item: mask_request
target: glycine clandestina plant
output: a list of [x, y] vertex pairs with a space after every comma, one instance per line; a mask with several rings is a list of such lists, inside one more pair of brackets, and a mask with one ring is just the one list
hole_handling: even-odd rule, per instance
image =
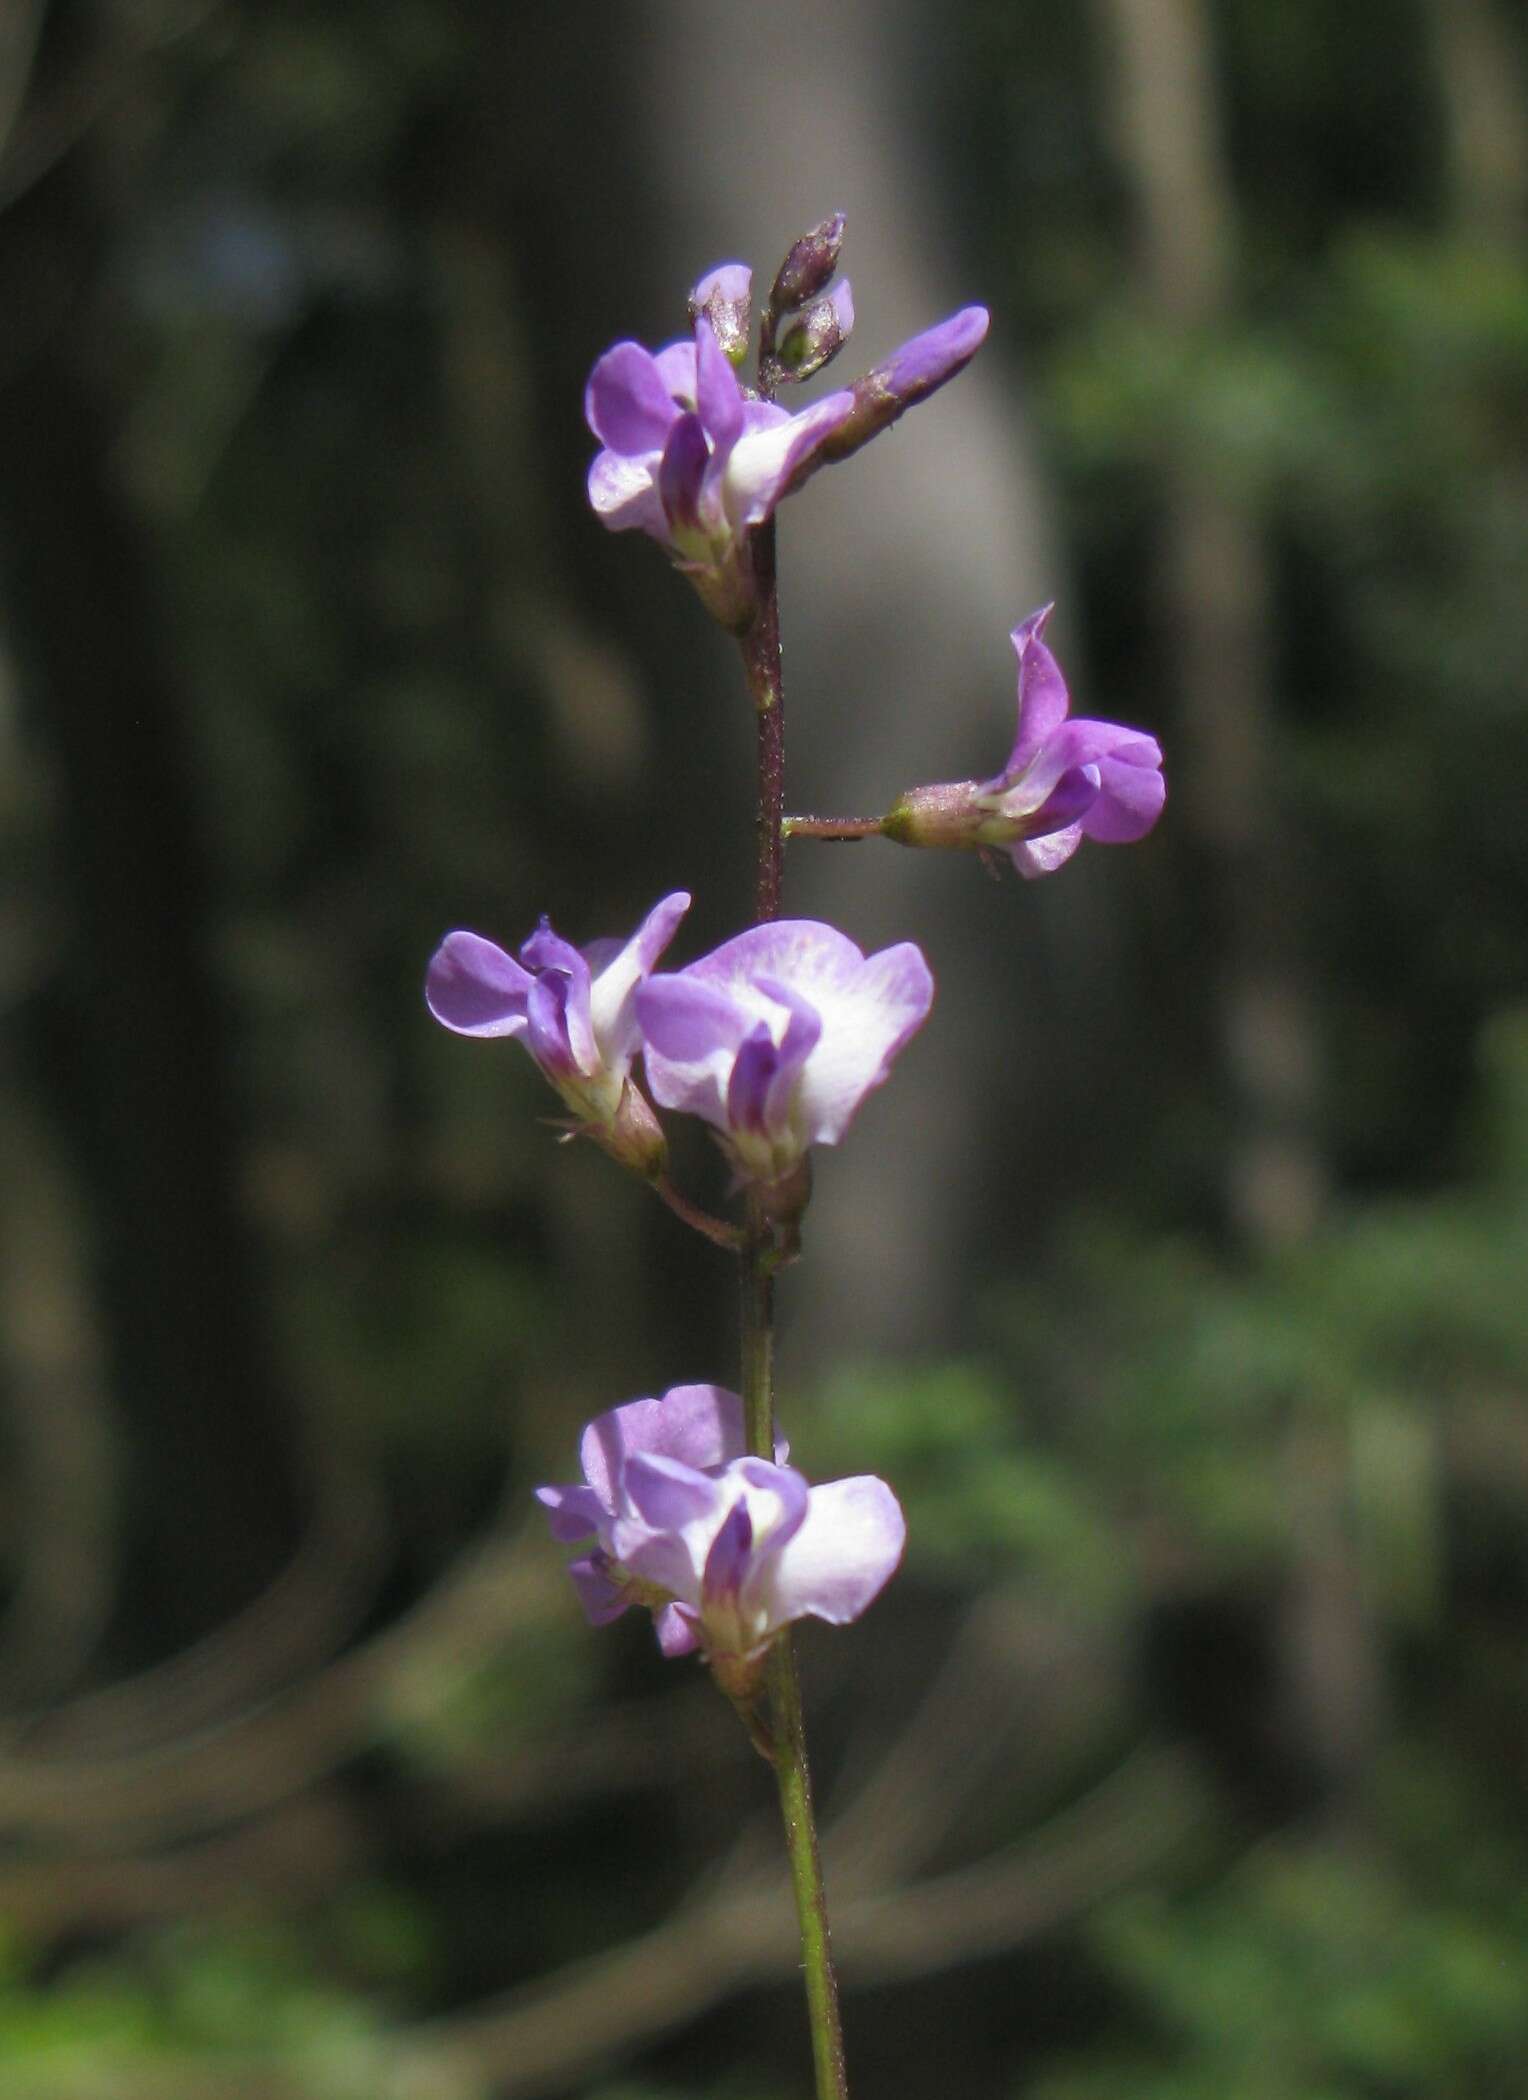
[[[647, 1183], [686, 1223], [737, 1258], [742, 1282], [741, 1393], [696, 1383], [611, 1408], [583, 1432], [583, 1482], [537, 1490], [557, 1540], [593, 1542], [569, 1570], [588, 1619], [602, 1625], [634, 1604], [649, 1609], [665, 1655], [699, 1654], [776, 1773], [798, 1915], [819, 2100], [844, 2100], [847, 2087], [790, 1624], [807, 1616], [840, 1626], [866, 1610], [900, 1563], [906, 1527], [892, 1489], [871, 1475], [809, 1486], [777, 1437], [773, 1393], [774, 1277], [799, 1254], [813, 1146], [837, 1144], [930, 1011], [934, 983], [920, 950], [905, 942], [868, 957], [835, 927], [779, 916], [784, 839], [886, 837], [904, 845], [1007, 852], [1026, 878], [1054, 872], [1086, 837], [1109, 844], [1141, 839], [1156, 821], [1165, 797], [1158, 743], [1144, 732], [1071, 715], [1067, 687], [1043, 636], [1048, 606], [1012, 631], [1019, 670], [1017, 738], [1003, 771], [989, 779], [912, 788], [881, 818], [785, 817], [775, 510], [814, 471], [841, 462], [962, 369], [986, 337], [987, 311], [969, 306], [902, 346], [858, 380], [792, 415], [774, 396], [832, 362], [855, 326], [850, 286], [835, 279], [845, 222], [837, 213], [792, 244], [758, 319], [753, 379], [742, 377], [755, 341], [750, 271], [733, 262], [706, 273], [689, 296], [690, 333], [655, 352], [622, 341], [597, 360], [586, 389], [585, 416], [601, 446], [587, 478], [591, 507], [610, 530], [638, 529], [656, 541], [739, 645], [756, 724], [757, 805], [753, 925], [677, 971], [656, 971], [691, 901], [682, 891], [658, 901], [633, 934], [574, 948], [543, 919], [514, 956], [475, 932], [449, 933], [430, 964], [425, 995], [436, 1019], [462, 1035], [518, 1037], [570, 1112], [563, 1135], [587, 1137]], [[672, 1182], [661, 1112], [696, 1115], [711, 1125], [733, 1170], [736, 1220], [709, 1213]]]

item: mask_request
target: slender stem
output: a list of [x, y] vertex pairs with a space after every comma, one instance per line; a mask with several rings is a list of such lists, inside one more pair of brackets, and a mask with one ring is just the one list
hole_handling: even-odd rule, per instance
[[[843, 2046], [799, 1689], [789, 1630], [776, 1637], [766, 1663], [769, 1729], [798, 1918], [818, 2100], [849, 2100]], [[774, 520], [754, 530], [752, 545], [758, 611], [740, 646], [756, 714], [757, 800], [754, 923], [764, 923], [779, 916], [783, 867], [784, 727]], [[778, 1257], [772, 1223], [756, 1193], [750, 1197], [740, 1256], [743, 1400], [748, 1448], [758, 1457], [774, 1459], [774, 1270]]]
[[669, 1209], [685, 1223], [720, 1247], [732, 1252], [740, 1252], [743, 1244], [743, 1233], [739, 1228], [715, 1216], [690, 1200], [665, 1173], [654, 1178], [650, 1185]]
[[751, 544], [758, 609], [741, 642], [745, 672], [755, 709], [757, 798], [755, 843], [754, 922], [761, 923], [779, 917], [783, 863], [784, 765], [784, 723], [776, 561], [776, 527], [773, 518], [752, 531]]
[[809, 838], [833, 842], [855, 842], [881, 834], [886, 820], [882, 818], [826, 817], [793, 814], [783, 817], [782, 830], [785, 838]]
[[770, 1650], [766, 1670], [777, 1779], [802, 1946], [803, 1972], [811, 2028], [818, 2100], [848, 2100], [847, 2078], [824, 1885], [813, 1808], [799, 1687], [793, 1650], [788, 1632]]
[[[766, 1662], [769, 1729], [799, 1928], [815, 2069], [817, 2100], [849, 2100], [824, 1884], [814, 1814], [798, 1678], [789, 1630], [777, 1636]], [[756, 1200], [750, 1206], [750, 1222], [742, 1257], [743, 1398], [749, 1447], [756, 1455], [773, 1458], [773, 1280], [768, 1225]]]
[[750, 1453], [773, 1462], [775, 1454], [774, 1395], [774, 1279], [768, 1261], [769, 1227], [756, 1198], [751, 1198], [741, 1254], [742, 1318], [742, 1385], [745, 1413], [745, 1433]]

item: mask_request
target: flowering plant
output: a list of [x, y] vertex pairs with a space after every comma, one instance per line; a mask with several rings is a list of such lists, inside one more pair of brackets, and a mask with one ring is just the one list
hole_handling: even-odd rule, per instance
[[[815, 471], [842, 461], [959, 371], [986, 338], [987, 311], [969, 306], [921, 334], [853, 383], [792, 415], [774, 397], [835, 358], [855, 325], [849, 284], [834, 281], [845, 226], [837, 213], [791, 245], [759, 315], [754, 378], [743, 378], [754, 330], [751, 273], [726, 262], [699, 279], [690, 297], [690, 334], [655, 353], [622, 341], [594, 364], [584, 410], [601, 448], [588, 473], [589, 500], [604, 525], [657, 539], [717, 620], [736, 635], [756, 723], [758, 815], [753, 925], [676, 971], [656, 971], [691, 901], [685, 892], [662, 898], [631, 937], [574, 948], [543, 920], [514, 957], [477, 933], [449, 933], [429, 966], [425, 995], [435, 1018], [460, 1035], [518, 1038], [571, 1112], [567, 1135], [585, 1135], [646, 1180], [686, 1223], [737, 1258], [742, 1281], [741, 1392], [699, 1383], [609, 1409], [583, 1431], [581, 1481], [537, 1490], [556, 1540], [587, 1545], [569, 1571], [588, 1618], [601, 1625], [637, 1604], [649, 1610], [665, 1656], [697, 1655], [738, 1710], [778, 1783], [797, 1907], [819, 2100], [843, 2100], [847, 2090], [791, 1626], [804, 1619], [847, 1625], [877, 1598], [901, 1561], [906, 1525], [892, 1488], [868, 1474], [814, 1486], [791, 1464], [774, 1422], [773, 1321], [776, 1272], [799, 1254], [815, 1146], [836, 1146], [929, 1014], [934, 984], [924, 956], [908, 941], [869, 956], [834, 926], [779, 915], [785, 839], [886, 837], [907, 845], [1006, 851], [1026, 877], [1058, 869], [1084, 837], [1115, 844], [1144, 837], [1164, 806], [1160, 749], [1149, 733], [1071, 714], [1066, 684], [1043, 637], [1048, 607], [1013, 630], [1019, 677], [1017, 736], [1005, 768], [993, 778], [913, 788], [882, 818], [787, 817], [774, 533], [776, 507]], [[694, 1115], [712, 1127], [732, 1169], [736, 1217], [713, 1215], [671, 1181], [662, 1114]]]

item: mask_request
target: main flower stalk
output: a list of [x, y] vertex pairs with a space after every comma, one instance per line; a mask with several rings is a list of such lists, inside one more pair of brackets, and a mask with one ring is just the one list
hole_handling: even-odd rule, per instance
[[[818, 2100], [848, 2100], [847, 2075], [799, 1686], [790, 1629], [774, 1640], [765, 1666], [769, 1731], [797, 1914]], [[754, 924], [765, 924], [780, 916], [784, 835], [784, 725], [775, 530], [773, 517], [752, 531], [750, 551], [757, 593], [755, 619], [739, 640], [756, 720], [756, 784]], [[774, 1453], [774, 1270], [777, 1260], [776, 1235], [760, 1192], [750, 1193], [741, 1260], [742, 1393], [749, 1450], [766, 1459]]]

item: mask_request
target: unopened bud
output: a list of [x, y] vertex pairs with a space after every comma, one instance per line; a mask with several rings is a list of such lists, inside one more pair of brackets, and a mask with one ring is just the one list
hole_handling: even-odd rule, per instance
[[824, 368], [843, 346], [853, 329], [854, 315], [851, 285], [846, 279], [822, 297], [812, 302], [787, 330], [779, 342], [777, 354], [785, 378], [803, 381]]
[[692, 323], [703, 313], [709, 318], [718, 343], [732, 365], [740, 366], [748, 356], [751, 327], [751, 272], [744, 264], [728, 263], [717, 267], [700, 279], [689, 296], [689, 312]]
[[825, 463], [848, 457], [912, 406], [926, 398], [964, 368], [986, 337], [989, 319], [986, 309], [976, 306], [964, 309], [908, 342], [853, 384], [854, 408], [823, 445], [820, 456]]
[[782, 263], [773, 283], [770, 298], [771, 312], [777, 316], [798, 309], [825, 289], [834, 275], [845, 232], [846, 221], [843, 212], [836, 212], [801, 236], [793, 245]]

